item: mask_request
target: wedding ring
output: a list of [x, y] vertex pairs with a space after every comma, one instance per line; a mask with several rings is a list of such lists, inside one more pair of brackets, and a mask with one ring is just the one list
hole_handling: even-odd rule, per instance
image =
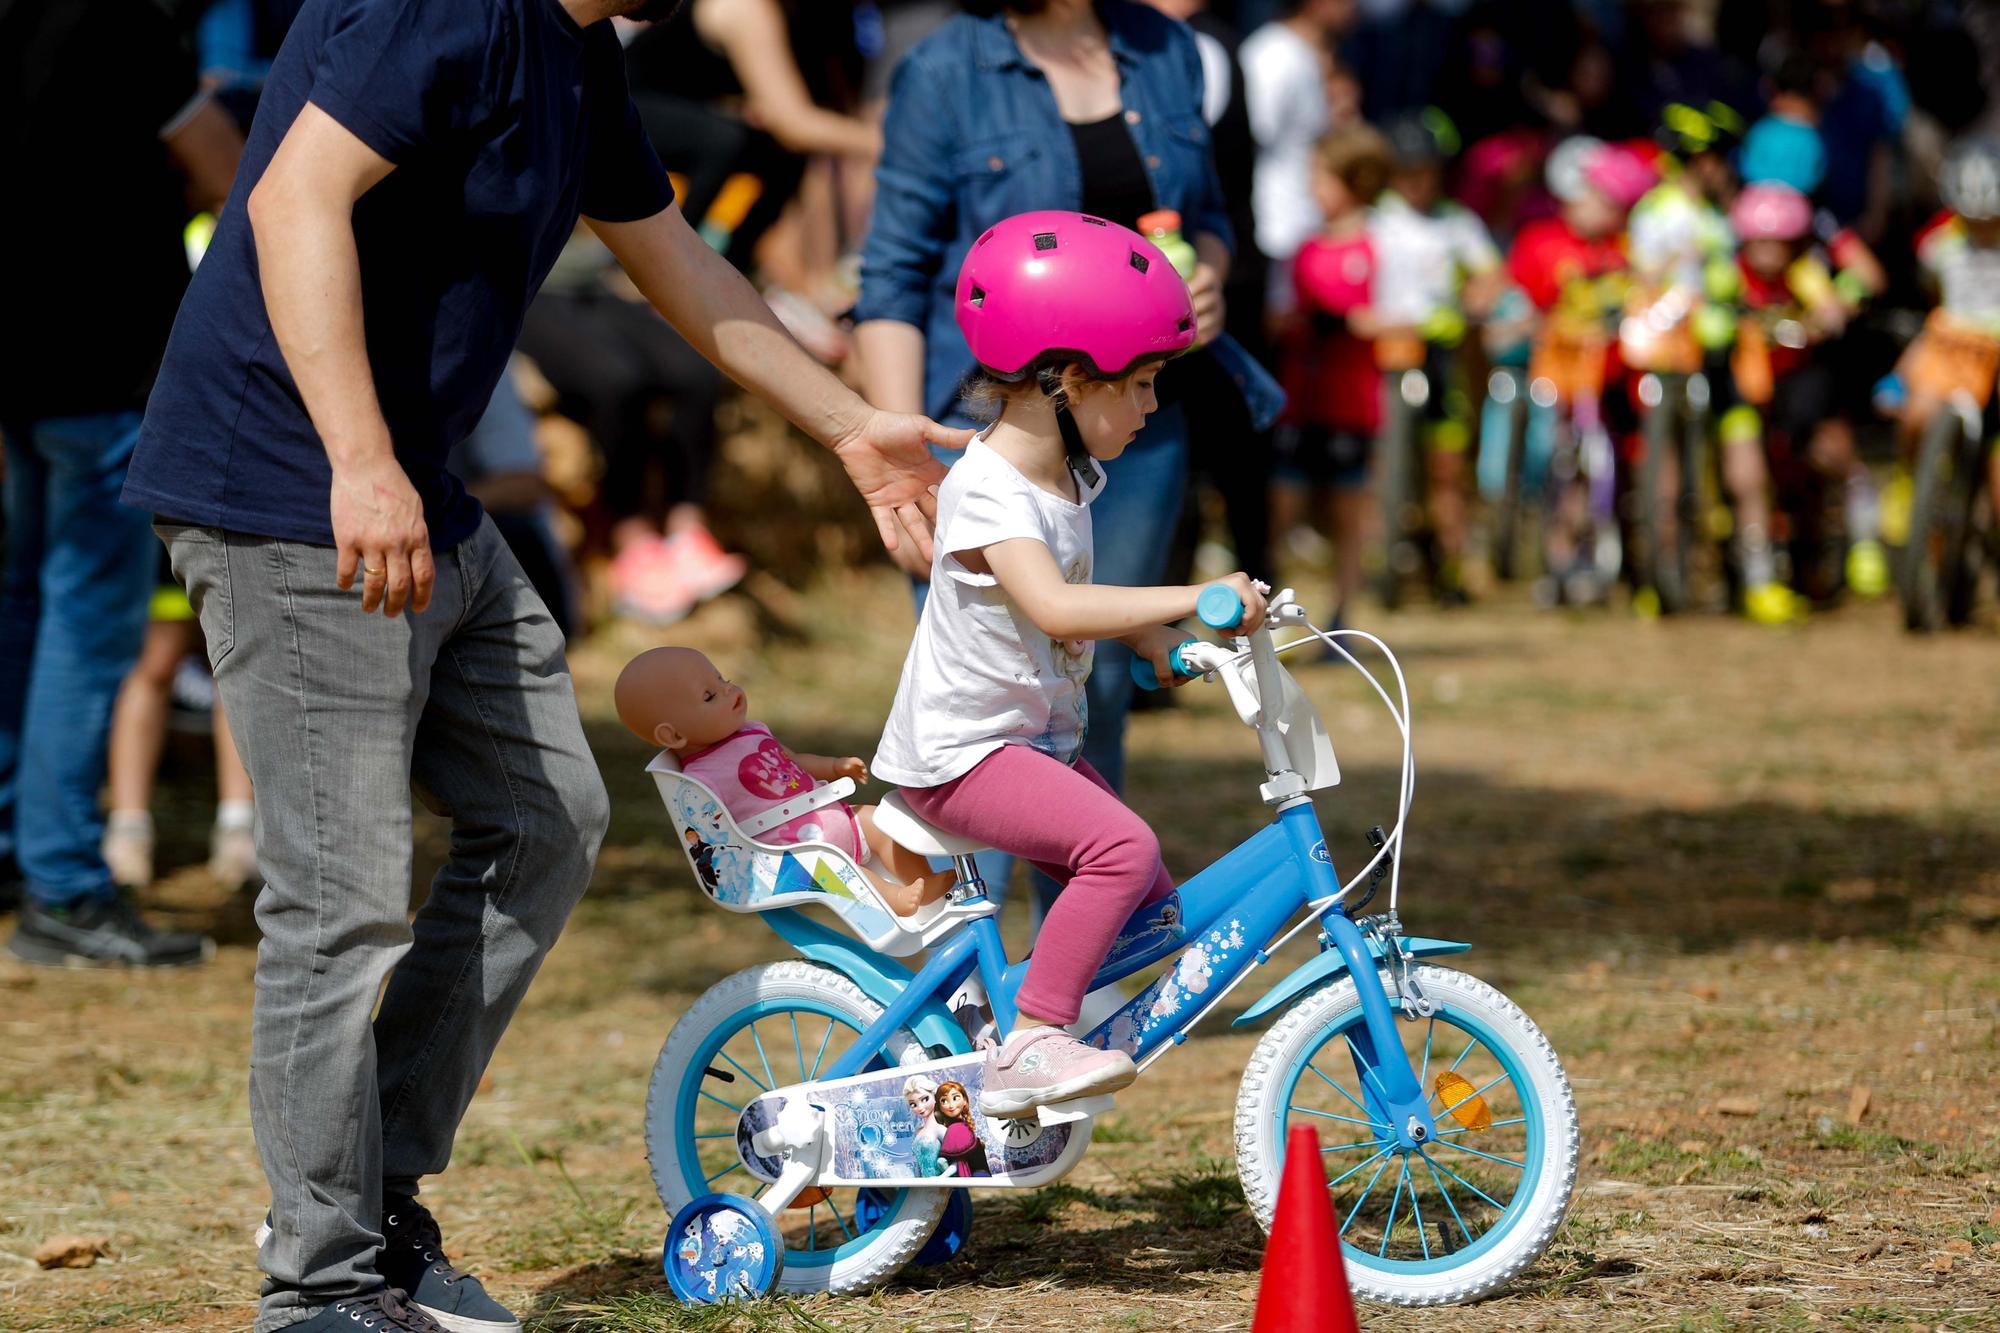
[[369, 575], [381, 575], [386, 573], [386, 567], [372, 567], [363, 565], [363, 573]]

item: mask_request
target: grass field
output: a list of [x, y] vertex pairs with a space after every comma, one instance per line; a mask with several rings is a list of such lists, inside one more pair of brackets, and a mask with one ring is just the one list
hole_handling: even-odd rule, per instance
[[[1617, 616], [1543, 616], [1507, 601], [1458, 614], [1406, 613], [1374, 625], [1402, 651], [1416, 706], [1420, 779], [1401, 907], [1411, 931], [1476, 942], [1456, 963], [1501, 987], [1539, 1021], [1565, 1060], [1583, 1113], [1585, 1161], [1572, 1214], [1552, 1251], [1509, 1293], [1468, 1309], [1363, 1317], [1369, 1327], [1457, 1333], [1560, 1329], [2000, 1329], [2000, 718], [1991, 632], [1912, 641], [1884, 607], [1851, 609], [1783, 634], [1710, 618], [1657, 626]], [[648, 1070], [673, 1020], [709, 984], [780, 950], [765, 929], [699, 901], [641, 769], [645, 755], [609, 715], [609, 682], [647, 638], [620, 631], [578, 649], [575, 676], [616, 812], [595, 885], [527, 1000], [462, 1128], [452, 1169], [426, 1189], [457, 1259], [545, 1329], [1246, 1329], [1262, 1245], [1235, 1183], [1230, 1127], [1237, 1075], [1258, 1034], [1215, 1021], [1128, 1092], [1069, 1181], [1030, 1195], [980, 1198], [969, 1252], [871, 1295], [690, 1316], [673, 1305], [658, 1274], [664, 1218], [646, 1171], [640, 1122]], [[0, 1330], [247, 1329], [258, 1280], [249, 1236], [267, 1202], [248, 1127], [244, 1086], [254, 946], [246, 909], [189, 868], [157, 884], [147, 905], [224, 938], [213, 966], [179, 975], [48, 973], [0, 963]], [[802, 600], [728, 598], [683, 629], [750, 690], [752, 711], [797, 748], [869, 754], [900, 660], [908, 607], [893, 577], [877, 571], [822, 584]], [[1132, 801], [1161, 831], [1171, 869], [1188, 874], [1257, 826], [1254, 749], [1215, 691], [1190, 689], [1171, 710], [1134, 720]], [[1358, 864], [1365, 827], [1392, 818], [1394, 730], [1350, 672], [1315, 666], [1302, 674], [1334, 732], [1347, 780], [1323, 803], [1337, 863]], [[197, 761], [181, 757], [162, 864], [197, 864], [205, 821]], [[107, 1237], [110, 1257], [87, 1270], [40, 1272], [27, 1256], [60, 1232]]]

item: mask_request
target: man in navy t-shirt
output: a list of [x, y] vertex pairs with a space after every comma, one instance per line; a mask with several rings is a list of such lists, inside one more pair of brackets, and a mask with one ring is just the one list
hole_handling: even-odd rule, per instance
[[[260, 943], [252, 1046], [251, 1115], [272, 1195], [258, 1333], [380, 1327], [511, 1333], [519, 1322], [444, 1258], [436, 1224], [415, 1198], [418, 1180], [445, 1167], [455, 1129], [505, 1025], [587, 881], [608, 819], [607, 797], [577, 718], [559, 630], [476, 502], [445, 469], [446, 452], [473, 426], [503, 372], [529, 302], [580, 217], [588, 221], [651, 301], [693, 346], [838, 454], [885, 536], [929, 546], [930, 488], [942, 477], [925, 440], [960, 445], [969, 434], [871, 409], [790, 340], [749, 285], [687, 227], [628, 99], [611, 15], [674, 8], [655, 0], [307, 0], [273, 65], [227, 211], [177, 317], [128, 476], [127, 502], [151, 510], [203, 624], [219, 691], [259, 797]], [[411, 787], [453, 822], [452, 855], [410, 924]]]

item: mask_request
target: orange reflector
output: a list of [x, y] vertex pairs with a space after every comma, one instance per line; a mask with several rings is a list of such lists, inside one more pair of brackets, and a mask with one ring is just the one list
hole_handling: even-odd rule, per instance
[[1493, 1118], [1484, 1098], [1477, 1095], [1469, 1081], [1454, 1071], [1447, 1070], [1439, 1074], [1435, 1081], [1435, 1092], [1446, 1110], [1459, 1125], [1469, 1130], [1482, 1131], [1491, 1127]]
[[825, 1188], [808, 1186], [787, 1206], [788, 1210], [806, 1209], [826, 1201], [829, 1197], [829, 1192]]

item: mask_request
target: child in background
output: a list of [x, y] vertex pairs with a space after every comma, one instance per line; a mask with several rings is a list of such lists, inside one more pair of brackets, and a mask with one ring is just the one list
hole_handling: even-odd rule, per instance
[[1374, 308], [1380, 349], [1418, 339], [1431, 392], [1427, 404], [1426, 451], [1431, 519], [1442, 555], [1437, 595], [1446, 605], [1465, 601], [1462, 568], [1467, 530], [1463, 459], [1470, 442], [1471, 404], [1457, 377], [1457, 351], [1469, 324], [1487, 316], [1503, 282], [1501, 255], [1478, 216], [1445, 197], [1445, 164], [1458, 148], [1457, 133], [1440, 113], [1431, 109], [1393, 121], [1385, 131], [1393, 158], [1388, 190], [1377, 202], [1369, 224], [1376, 259]]
[[[1031, 861], [1064, 886], [1048, 913], [1016, 1001], [1019, 1021], [985, 1065], [979, 1111], [1000, 1118], [1033, 1117], [1037, 1106], [1118, 1090], [1137, 1078], [1129, 1052], [1097, 1049], [1066, 1033], [1116, 937], [1135, 910], [1172, 892], [1155, 835], [1080, 755], [1086, 726], [1084, 689], [1097, 639], [1119, 639], [1172, 683], [1171, 651], [1188, 636], [1166, 624], [1193, 614], [1201, 588], [1095, 586], [1090, 504], [1105, 483], [1099, 462], [1119, 457], [1157, 405], [1154, 384], [1163, 362], [1191, 346], [1196, 332], [1188, 289], [1159, 248], [1128, 228], [1075, 213], [1048, 211], [1009, 217], [971, 246], [957, 279], [956, 316], [976, 363], [970, 393], [1000, 405], [997, 419], [968, 446], [938, 493], [931, 586], [874, 764], [877, 775], [900, 786], [911, 810], [940, 829]], [[1244, 601], [1246, 634], [1261, 624], [1265, 602], [1253, 582], [1240, 572], [1226, 580]], [[940, 1120], [949, 1118], [951, 1084], [937, 1094]]]
[[[1892, 540], [1900, 543], [1907, 534], [1912, 485], [1908, 468], [1921, 434], [1943, 402], [1954, 392], [1966, 392], [1986, 413], [1988, 437], [1993, 435], [1994, 358], [2000, 351], [2000, 144], [1984, 139], [1965, 139], [1951, 146], [1938, 178], [1946, 210], [1934, 217], [1917, 236], [1916, 253], [1924, 274], [1938, 292], [1939, 304], [1898, 365], [1897, 376], [1906, 394], [1898, 419], [1905, 460], [1885, 500], [1884, 526]], [[1989, 495], [2000, 496], [2000, 449], [1989, 454]]]
[[[1814, 240], [1812, 206], [1802, 193], [1782, 183], [1763, 181], [1748, 184], [1731, 207], [1730, 221], [1738, 240], [1735, 301], [1743, 316], [1732, 364], [1731, 402], [1720, 418], [1719, 433], [1726, 447], [1745, 440], [1759, 441], [1768, 459], [1773, 427], [1811, 473], [1841, 487], [1847, 530], [1846, 580], [1850, 589], [1864, 596], [1880, 595], [1888, 586], [1887, 559], [1879, 539], [1879, 509], [1872, 481], [1856, 449], [1852, 427], [1838, 409], [1842, 395], [1833, 366], [1813, 349], [1840, 336], [1863, 301], [1881, 287], [1880, 267], [1857, 235], [1843, 230], [1824, 248]], [[1798, 618], [1805, 606], [1751, 562], [1756, 553], [1745, 545], [1746, 612], [1766, 623]], [[1787, 593], [1793, 604], [1785, 609], [1778, 593]]]
[[1271, 498], [1274, 529], [1284, 534], [1298, 525], [1308, 497], [1319, 506], [1335, 547], [1336, 573], [1333, 623], [1338, 628], [1362, 580], [1362, 558], [1368, 512], [1367, 475], [1374, 437], [1380, 428], [1380, 372], [1376, 366], [1371, 305], [1375, 269], [1374, 248], [1368, 231], [1369, 205], [1387, 185], [1389, 146], [1378, 132], [1363, 126], [1333, 132], [1318, 143], [1313, 174], [1314, 193], [1326, 220], [1321, 232], [1301, 245], [1293, 269], [1298, 318], [1285, 350], [1284, 377], [1289, 406], [1279, 433], [1279, 472]]

